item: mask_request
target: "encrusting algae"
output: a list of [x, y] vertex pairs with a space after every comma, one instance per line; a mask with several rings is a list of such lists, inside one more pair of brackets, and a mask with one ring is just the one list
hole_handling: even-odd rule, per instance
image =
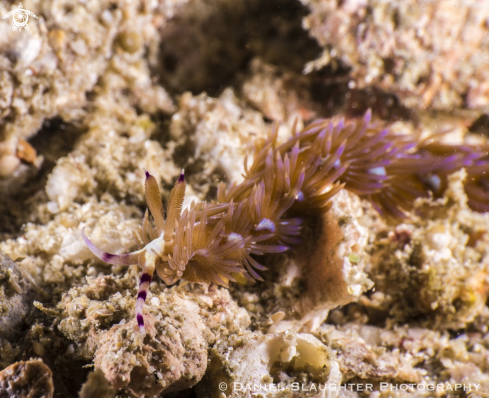
[[147, 171], [145, 185], [146, 201], [156, 226], [151, 225], [146, 211], [142, 226], [134, 236], [139, 250], [128, 254], [116, 255], [99, 250], [82, 232], [84, 240], [92, 252], [103, 261], [120, 266], [139, 265], [142, 269], [136, 307], [136, 316], [141, 332], [145, 334], [143, 307], [151, 280], [155, 271], [168, 286], [180, 281], [212, 283], [226, 287], [230, 281], [263, 280], [256, 270], [266, 270], [253, 256], [284, 252], [302, 242], [301, 230], [305, 220], [325, 214], [332, 206], [331, 198], [344, 188], [368, 200], [382, 213], [401, 219], [405, 217], [415, 199], [439, 193], [446, 184], [447, 174], [466, 166], [471, 177], [465, 185], [470, 204], [476, 209], [486, 209], [489, 197], [484, 190], [485, 170], [489, 169], [488, 153], [467, 145], [450, 146], [431, 140], [420, 141], [390, 132], [372, 121], [369, 110], [361, 120], [346, 122], [342, 119], [317, 120], [298, 133], [293, 129], [291, 138], [280, 145], [277, 141], [277, 128], [273, 130], [266, 142], [257, 145], [255, 158], [248, 168], [246, 157], [244, 181], [228, 188], [221, 182], [217, 195], [217, 203], [193, 203], [181, 213], [186, 184], [183, 170], [170, 195], [166, 220], [156, 179]]

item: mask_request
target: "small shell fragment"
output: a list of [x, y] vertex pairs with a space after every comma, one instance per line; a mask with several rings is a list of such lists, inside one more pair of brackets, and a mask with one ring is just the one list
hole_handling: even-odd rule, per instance
[[109, 316], [113, 315], [114, 312], [107, 309], [99, 309], [95, 311], [96, 314], [102, 316]]
[[45, 355], [45, 350], [42, 344], [37, 341], [34, 341], [32, 342], [33, 350], [37, 355], [41, 356], [41, 357]]
[[27, 163], [32, 164], [34, 164], [36, 160], [37, 156], [36, 150], [26, 141], [22, 139], [19, 139], [16, 152], [16, 156], [20, 159]]
[[158, 306], [160, 305], [160, 301], [158, 297], [156, 296], [155, 296], [151, 298], [150, 303], [153, 306]]
[[66, 355], [70, 355], [74, 353], [74, 346], [73, 344], [69, 344], [67, 348], [65, 353]]
[[274, 314], [270, 316], [269, 321], [270, 324], [273, 324], [279, 322], [285, 318], [285, 314], [283, 311], [279, 311]]

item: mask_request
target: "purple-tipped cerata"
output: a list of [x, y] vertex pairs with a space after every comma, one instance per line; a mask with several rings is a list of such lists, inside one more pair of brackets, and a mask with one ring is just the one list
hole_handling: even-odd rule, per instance
[[182, 169], [181, 172], [180, 176], [178, 181], [180, 182], [184, 182], [185, 180], [184, 173], [184, 169]]

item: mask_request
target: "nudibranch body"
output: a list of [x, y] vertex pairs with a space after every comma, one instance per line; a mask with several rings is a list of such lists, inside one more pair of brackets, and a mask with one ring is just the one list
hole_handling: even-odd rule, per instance
[[466, 166], [470, 179], [465, 185], [470, 204], [481, 210], [489, 210], [489, 194], [485, 189], [485, 175], [489, 170], [488, 150], [464, 145], [447, 146], [438, 142], [419, 141], [414, 137], [394, 134], [371, 121], [371, 114], [368, 110], [362, 120], [346, 122], [342, 119], [317, 120], [298, 133], [293, 128], [292, 137], [280, 145], [277, 141], [277, 128], [272, 131], [267, 141], [256, 149], [256, 155], [250, 167], [245, 163], [244, 181], [228, 188], [222, 183], [218, 186], [217, 203], [193, 203], [181, 213], [186, 185], [183, 170], [169, 197], [166, 220], [157, 180], [146, 171], [145, 191], [146, 201], [156, 226], [151, 225], [146, 211], [141, 228], [134, 235], [139, 250], [129, 254], [115, 255], [100, 250], [82, 232], [84, 240], [92, 252], [104, 262], [120, 265], [138, 264], [142, 269], [136, 306], [136, 316], [141, 332], [145, 334], [143, 308], [151, 280], [155, 271], [166, 284], [170, 285], [180, 281], [212, 283], [227, 287], [229, 282], [245, 277], [249, 280], [263, 280], [256, 270], [266, 269], [254, 258], [262, 254], [283, 252], [301, 242], [300, 233], [304, 219], [316, 217], [328, 211], [332, 204], [331, 199], [342, 187], [368, 200], [381, 212], [399, 219], [405, 217], [414, 199], [440, 193], [446, 182], [448, 174]]

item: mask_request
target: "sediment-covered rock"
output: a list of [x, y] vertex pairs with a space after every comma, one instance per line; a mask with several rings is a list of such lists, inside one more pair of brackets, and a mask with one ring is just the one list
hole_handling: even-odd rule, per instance
[[303, 0], [311, 12], [304, 20], [304, 26], [324, 49], [320, 58], [306, 66], [307, 71], [340, 63], [350, 69], [351, 87], [374, 87], [395, 94], [408, 108], [449, 110], [455, 107], [466, 107], [485, 110], [489, 104], [489, 74], [483, 66], [489, 53], [489, 29], [486, 22], [489, 15], [489, 5], [475, 0], [437, 0], [420, 3], [415, 0], [386, 2], [379, 0], [356, 1], [352, 0], [340, 2], [333, 0]]
[[17, 263], [13, 261], [8, 255], [0, 251], [0, 340], [19, 337], [19, 328], [22, 324], [25, 318], [33, 308], [33, 301], [35, 297], [35, 287], [32, 278], [21, 269]]

